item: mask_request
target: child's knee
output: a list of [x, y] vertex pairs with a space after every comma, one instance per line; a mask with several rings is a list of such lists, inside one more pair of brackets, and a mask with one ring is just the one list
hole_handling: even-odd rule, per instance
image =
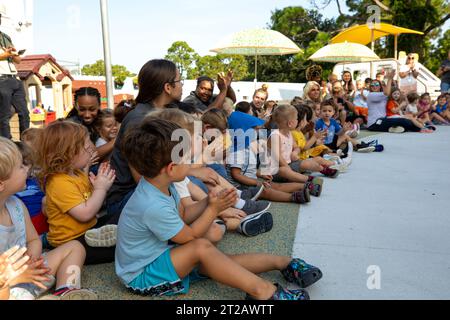
[[68, 242], [63, 245], [68, 255], [76, 255], [81, 257], [84, 259], [86, 255], [86, 251], [84, 247], [80, 242], [76, 240], [71, 240], [73, 241]]
[[201, 238], [199, 239], [193, 240], [193, 244], [195, 248], [196, 252], [198, 252], [200, 255], [205, 253], [212, 249], [214, 246], [209, 239]]

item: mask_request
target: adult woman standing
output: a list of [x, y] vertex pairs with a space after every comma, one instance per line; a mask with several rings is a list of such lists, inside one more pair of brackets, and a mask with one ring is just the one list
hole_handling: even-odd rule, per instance
[[370, 91], [367, 97], [368, 115], [367, 130], [373, 131], [397, 133], [401, 133], [406, 131], [419, 132], [421, 129], [414, 125], [410, 120], [403, 118], [386, 118], [386, 107], [388, 99], [391, 93], [393, 79], [395, 75], [395, 70], [391, 70], [386, 73], [387, 85], [383, 88], [381, 82], [378, 80], [372, 80], [370, 84]]
[[402, 92], [406, 95], [410, 93], [417, 93], [417, 78], [420, 73], [416, 70], [415, 63], [415, 58], [413, 54], [408, 54], [405, 64], [401, 66], [399, 71], [400, 81], [399, 85]]

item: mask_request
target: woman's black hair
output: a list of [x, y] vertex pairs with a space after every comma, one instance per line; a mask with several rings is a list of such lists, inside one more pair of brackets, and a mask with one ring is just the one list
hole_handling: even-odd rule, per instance
[[250, 103], [245, 101], [240, 101], [242, 102], [237, 103], [235, 109], [237, 111], [239, 111], [245, 113], [249, 113], [250, 109], [251, 109], [251, 105]]
[[101, 104], [101, 95], [97, 88], [89, 87], [82, 87], [75, 91], [74, 100], [75, 107], [70, 111], [66, 118], [67, 119], [68, 119], [74, 116], [78, 116], [77, 104], [80, 97], [87, 96], [96, 97], [98, 102], [99, 108]]
[[138, 76], [138, 80], [139, 92], [135, 102], [140, 103], [150, 103], [164, 92], [164, 86], [168, 83], [174, 85], [177, 69], [176, 65], [171, 61], [163, 59], [155, 59], [147, 62], [141, 69]]

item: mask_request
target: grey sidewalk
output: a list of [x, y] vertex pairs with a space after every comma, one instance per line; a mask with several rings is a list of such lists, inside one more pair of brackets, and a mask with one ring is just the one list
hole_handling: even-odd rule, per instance
[[[385, 153], [355, 154], [349, 171], [334, 180], [326, 179], [321, 199], [313, 198], [311, 203], [301, 207], [293, 256], [299, 256], [320, 267], [324, 275], [322, 280], [308, 290], [312, 299], [450, 299], [450, 127], [438, 127], [438, 131], [432, 134], [408, 133], [399, 135], [393, 134], [384, 134], [374, 137], [385, 146]], [[371, 265], [380, 270], [380, 289], [368, 290], [367, 279], [374, 280], [374, 269], [367, 270]]]

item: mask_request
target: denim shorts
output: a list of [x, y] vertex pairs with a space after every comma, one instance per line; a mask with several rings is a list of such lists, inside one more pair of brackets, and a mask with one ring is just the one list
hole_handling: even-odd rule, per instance
[[165, 252], [150, 264], [145, 267], [144, 271], [131, 282], [127, 285], [128, 289], [135, 293], [143, 295], [158, 296], [166, 295], [170, 296], [178, 294], [188, 294], [190, 282], [193, 282], [208, 278], [199, 274], [197, 269], [194, 269], [187, 277], [180, 279], [172, 263], [170, 255], [170, 250], [166, 250]]

